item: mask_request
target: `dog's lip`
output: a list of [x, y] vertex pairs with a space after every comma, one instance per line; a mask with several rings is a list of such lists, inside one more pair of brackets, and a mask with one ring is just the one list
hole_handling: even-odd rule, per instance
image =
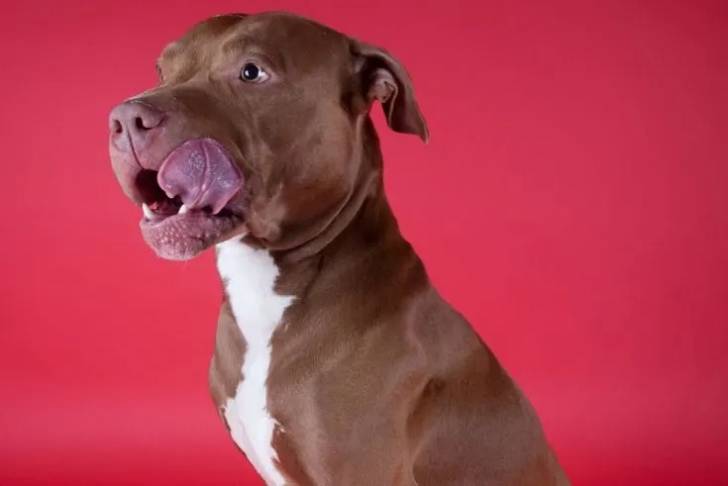
[[241, 215], [226, 211], [222, 214], [214, 215], [202, 210], [194, 209], [182, 214], [176, 214], [156, 219], [150, 219], [143, 217], [139, 224], [142, 235], [147, 244], [153, 248], [158, 255], [166, 259], [183, 260], [193, 257], [205, 249], [230, 237], [236, 232], [245, 231], [245, 218]]
[[163, 158], [156, 169], [147, 169], [144, 177], [137, 177], [135, 182], [141, 197], [135, 201], [143, 209], [139, 225], [144, 240], [162, 257], [172, 259], [187, 259], [244, 227], [248, 204], [248, 190], [240, 163], [222, 143], [210, 138], [190, 138], [182, 141]]
[[207, 211], [199, 209], [190, 209], [184, 212], [179, 212], [175, 214], [156, 214], [151, 218], [144, 213], [140, 221], [140, 225], [148, 227], [160, 227], [166, 224], [172, 224], [176, 222], [185, 221], [215, 220], [216, 219], [221, 220], [225, 219], [234, 220], [241, 222], [244, 221], [244, 216], [227, 208], [223, 208], [222, 212], [218, 214], [212, 214]]

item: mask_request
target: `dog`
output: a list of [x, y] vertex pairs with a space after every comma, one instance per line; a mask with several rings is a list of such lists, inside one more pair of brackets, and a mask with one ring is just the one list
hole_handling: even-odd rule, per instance
[[497, 485], [564, 485], [569, 484], [545, 438], [534, 409], [465, 319], [441, 298], [429, 281], [422, 262], [402, 236], [383, 191], [381, 146], [368, 112], [377, 101], [383, 108], [389, 129], [428, 140], [428, 130], [406, 70], [390, 53], [306, 19], [285, 12], [252, 15], [232, 14], [207, 19], [164, 49], [157, 63], [159, 85], [114, 107], [110, 115], [110, 155], [114, 172], [126, 196], [142, 208], [141, 235], [161, 258], [185, 261], [214, 246], [224, 291], [209, 374], [210, 393], [233, 440], [268, 485], [398, 486]]

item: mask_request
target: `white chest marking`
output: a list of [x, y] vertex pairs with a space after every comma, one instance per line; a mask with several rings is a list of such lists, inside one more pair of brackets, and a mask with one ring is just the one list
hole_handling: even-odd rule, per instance
[[278, 269], [268, 251], [255, 249], [237, 240], [230, 240], [218, 245], [217, 266], [225, 285], [232, 311], [247, 344], [242, 367], [243, 380], [238, 385], [235, 396], [227, 401], [224, 414], [234, 440], [269, 486], [283, 485], [286, 481], [273, 462], [278, 458], [271, 442], [276, 422], [267, 410], [267, 379], [271, 356], [270, 339], [280, 322], [285, 310], [295, 297], [276, 294], [274, 290]]

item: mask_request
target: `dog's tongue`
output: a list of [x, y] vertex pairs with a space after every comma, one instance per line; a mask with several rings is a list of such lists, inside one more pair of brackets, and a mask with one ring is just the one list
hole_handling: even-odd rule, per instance
[[184, 204], [190, 209], [211, 207], [213, 214], [217, 214], [236, 194], [243, 187], [243, 176], [228, 153], [220, 143], [214, 140], [205, 138], [189, 140], [172, 151], [163, 162], [157, 176], [157, 181], [160, 187], [170, 196], [179, 196]]

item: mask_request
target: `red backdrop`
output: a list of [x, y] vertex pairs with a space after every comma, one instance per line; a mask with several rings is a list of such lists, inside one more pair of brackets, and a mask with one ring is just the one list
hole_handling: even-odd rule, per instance
[[211, 253], [183, 265], [158, 260], [143, 243], [136, 226], [141, 215], [118, 190], [107, 156], [106, 115], [114, 103], [155, 83], [154, 59], [163, 45], [205, 16], [231, 11], [294, 10], [393, 51], [410, 70], [433, 137], [430, 144], [386, 131], [378, 109], [375, 117], [382, 134], [388, 192], [406, 237], [414, 243], [441, 292], [469, 318], [532, 399], [566, 470], [579, 485], [647, 485], [726, 484], [728, 339], [728, 3], [721, 1], [501, 2], [441, 3], [369, 1], [359, 3], [258, 1], [5, 2], [0, 21], [0, 121], [3, 216], [0, 220], [0, 481], [1, 485], [103, 484], [261, 485], [230, 441], [208, 397], [206, 379], [220, 293]]

